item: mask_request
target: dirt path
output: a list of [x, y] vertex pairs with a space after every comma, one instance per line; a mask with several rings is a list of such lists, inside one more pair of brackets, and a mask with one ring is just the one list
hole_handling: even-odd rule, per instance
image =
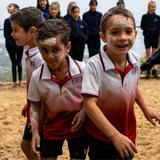
[[[23, 128], [25, 123], [25, 119], [21, 115], [21, 109], [25, 102], [25, 86], [13, 88], [9, 85], [5, 85], [0, 87], [0, 142], [0, 160], [25, 160], [25, 158], [19, 147], [20, 142], [23, 131]], [[136, 142], [138, 150], [138, 154], [136, 155], [135, 160], [160, 160], [160, 125], [157, 125], [157, 128], [153, 127], [150, 123], [146, 121], [142, 113], [136, 105], [135, 107], [137, 118], [137, 142]], [[147, 102], [152, 105], [160, 111], [160, 80], [150, 79], [152, 80], [140, 80], [140, 88]], [[61, 160], [68, 160], [68, 153], [67, 148], [65, 143], [64, 149], [64, 155], [59, 158]]]

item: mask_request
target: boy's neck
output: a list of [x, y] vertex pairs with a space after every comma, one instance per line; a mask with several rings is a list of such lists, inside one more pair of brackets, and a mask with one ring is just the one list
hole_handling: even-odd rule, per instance
[[38, 41], [34, 40], [32, 41], [28, 44], [29, 48], [34, 48], [38, 46], [37, 42]]
[[55, 75], [53, 76], [56, 76], [59, 80], [63, 80], [68, 72], [69, 70], [69, 63], [67, 58], [66, 58], [62, 65], [57, 69], [54, 70], [50, 69], [51, 73]]
[[108, 53], [107, 51], [106, 53], [111, 60], [115, 66], [117, 66], [123, 70], [125, 68], [127, 61], [127, 55], [119, 56], [115, 55], [117, 56], [113, 56], [113, 55]]

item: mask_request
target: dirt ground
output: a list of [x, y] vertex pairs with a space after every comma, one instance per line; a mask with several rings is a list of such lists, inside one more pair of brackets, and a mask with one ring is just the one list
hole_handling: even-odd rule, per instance
[[[21, 115], [21, 109], [25, 102], [25, 84], [20, 87], [12, 88], [11, 85], [2, 85], [0, 88], [0, 145], [0, 160], [26, 160], [20, 148], [20, 141], [22, 136], [24, 124], [25, 124], [25, 119]], [[138, 160], [160, 160], [160, 126], [158, 123], [157, 127], [152, 126], [144, 117], [140, 109], [135, 104], [135, 108], [137, 119], [137, 139], [136, 143], [138, 151], [137, 156], [133, 159]], [[153, 79], [148, 80], [140, 80], [139, 86], [142, 93], [145, 98], [146, 102], [156, 108], [160, 111], [160, 79], [157, 80]], [[63, 156], [59, 157], [60, 160], [69, 160], [67, 148], [65, 143], [63, 148], [64, 152]]]

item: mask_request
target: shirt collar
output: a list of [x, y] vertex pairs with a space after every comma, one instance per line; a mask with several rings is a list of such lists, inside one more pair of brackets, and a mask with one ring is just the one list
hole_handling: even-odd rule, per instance
[[26, 52], [28, 52], [28, 57], [32, 57], [38, 53], [39, 53], [39, 48], [37, 47], [33, 48], [28, 48]]
[[[104, 46], [101, 50], [100, 54], [100, 58], [104, 71], [106, 71], [111, 69], [115, 69], [115, 67], [113, 63], [106, 53], [105, 49], [104, 51]], [[137, 62], [138, 64], [138, 61], [134, 54], [135, 53], [131, 50], [130, 50], [127, 55], [128, 57], [129, 64], [130, 63], [134, 66]]]
[[[81, 73], [83, 72], [81, 70], [78, 63], [76, 63], [78, 62], [74, 60], [68, 55], [67, 57], [69, 61], [69, 72], [71, 76], [72, 77], [73, 77], [80, 74]], [[50, 79], [51, 77], [51, 73], [46, 63], [45, 62], [41, 69], [41, 74], [40, 72], [41, 76], [40, 75], [41, 79]]]

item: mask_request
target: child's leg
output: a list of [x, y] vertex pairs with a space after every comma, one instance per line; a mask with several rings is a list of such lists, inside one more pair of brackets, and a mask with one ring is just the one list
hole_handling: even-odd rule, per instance
[[[122, 159], [119, 154], [118, 152], [112, 143], [108, 143], [97, 139], [92, 137], [90, 137], [89, 140], [89, 155], [88, 153], [90, 160], [101, 160], [99, 159], [108, 160], [122, 160]], [[132, 160], [133, 157], [130, 156], [123, 159], [124, 160]]]
[[62, 154], [62, 148], [64, 140], [46, 140], [42, 139], [41, 143], [40, 152], [41, 150], [41, 155], [43, 160], [56, 160], [58, 156]]
[[27, 158], [29, 160], [35, 160], [36, 159], [32, 151], [31, 146], [31, 142], [32, 136], [31, 129], [32, 128], [28, 127], [28, 123], [25, 127], [24, 132], [23, 138], [21, 142], [21, 148], [23, 152]]
[[88, 136], [82, 136], [84, 137], [79, 137], [66, 140], [68, 141], [68, 146], [70, 154], [70, 160], [84, 160], [86, 157], [87, 152], [88, 148]]
[[21, 142], [21, 148], [23, 152], [27, 158], [29, 160], [36, 160], [36, 159], [31, 149], [31, 141], [25, 140], [23, 139]]

